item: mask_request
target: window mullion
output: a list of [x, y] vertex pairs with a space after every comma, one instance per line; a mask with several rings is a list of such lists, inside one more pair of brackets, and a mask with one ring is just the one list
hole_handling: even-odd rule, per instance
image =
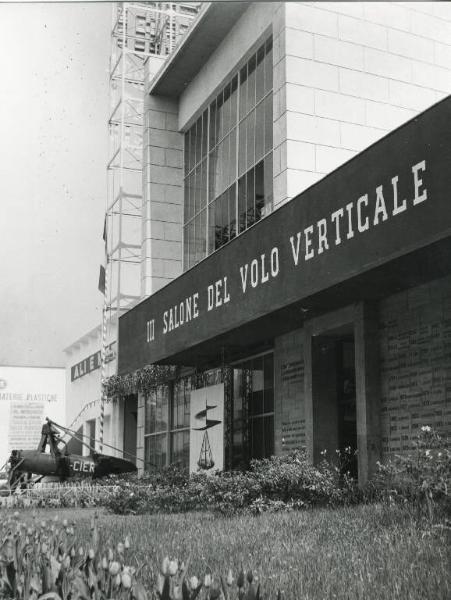
[[208, 256], [209, 250], [210, 223], [209, 221], [210, 217], [209, 212], [210, 214], [209, 206], [210, 200], [209, 196], [210, 182], [210, 104], [207, 108], [207, 142], [206, 165], [207, 172], [206, 179], [206, 204], [205, 208], [206, 212], [206, 217], [205, 221], [206, 225], [206, 232], [205, 237], [206, 243], [205, 252], [205, 256]]

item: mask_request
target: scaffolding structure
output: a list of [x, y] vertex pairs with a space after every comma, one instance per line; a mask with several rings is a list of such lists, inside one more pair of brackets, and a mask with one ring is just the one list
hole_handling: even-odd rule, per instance
[[188, 28], [198, 9], [198, 3], [123, 3], [113, 4], [113, 21], [111, 41], [110, 84], [111, 112], [109, 122], [110, 146], [110, 159], [107, 167], [108, 181], [108, 203], [106, 213], [108, 285], [108, 310], [111, 320], [130, 308], [141, 299], [140, 278], [141, 252], [142, 164], [144, 108], [145, 63], [151, 57], [167, 57]]
[[[146, 71], [146, 62], [157, 56], [162, 62], [173, 50], [196, 16], [200, 8], [200, 2], [185, 3], [151, 2], [147, 3], [122, 2], [113, 4], [110, 65], [110, 105], [111, 109], [109, 121], [110, 157], [107, 167], [107, 199], [104, 232], [106, 254], [102, 335], [102, 383], [106, 375], [106, 349], [108, 344], [117, 337], [118, 317], [142, 299], [141, 282], [142, 208], [144, 97]], [[100, 428], [100, 440], [103, 445], [103, 414], [105, 399], [102, 385]]]

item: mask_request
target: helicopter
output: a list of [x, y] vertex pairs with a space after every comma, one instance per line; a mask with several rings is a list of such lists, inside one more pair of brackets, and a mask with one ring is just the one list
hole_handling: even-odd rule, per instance
[[91, 447], [84, 443], [90, 450], [90, 455], [86, 456], [69, 453], [66, 442], [62, 438], [61, 431], [68, 434], [77, 439], [70, 430], [55, 423], [48, 418], [42, 427], [40, 440], [36, 450], [12, 450], [9, 460], [8, 480], [10, 492], [14, 492], [19, 488], [30, 487], [44, 478], [50, 476], [58, 478], [61, 483], [72, 478], [99, 478], [107, 475], [133, 472], [137, 470], [135, 464], [127, 460], [93, 451]]

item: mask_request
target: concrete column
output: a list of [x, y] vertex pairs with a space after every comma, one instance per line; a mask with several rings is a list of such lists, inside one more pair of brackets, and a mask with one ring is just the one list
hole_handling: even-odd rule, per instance
[[304, 354], [304, 365], [305, 369], [304, 376], [305, 430], [305, 445], [308, 458], [313, 464], [314, 460], [314, 442], [313, 419], [313, 386], [312, 375], [313, 371], [312, 366], [312, 333], [309, 327], [305, 326], [304, 329], [304, 342], [303, 346]]
[[182, 270], [183, 183], [183, 134], [178, 131], [178, 103], [172, 99], [147, 95], [145, 101], [145, 123], [143, 147], [143, 188], [141, 270], [141, 296], [149, 296], [181, 274]]
[[145, 397], [142, 393], [138, 394], [137, 417], [137, 452], [136, 450], [137, 460], [138, 476], [140, 477], [144, 472], [144, 437], [145, 415]]
[[378, 318], [376, 306], [361, 302], [356, 308], [356, 313], [354, 329], [355, 341], [356, 395], [359, 484], [365, 484], [375, 471], [377, 462], [381, 456], [380, 409], [380, 371], [378, 333]]

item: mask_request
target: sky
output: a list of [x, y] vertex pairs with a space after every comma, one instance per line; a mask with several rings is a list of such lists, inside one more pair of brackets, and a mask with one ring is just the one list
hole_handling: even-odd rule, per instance
[[0, 170], [2, 193], [0, 201], [0, 365], [65, 366], [63, 349], [101, 322], [102, 297], [97, 288], [99, 267], [103, 261], [104, 249], [102, 237], [106, 195], [106, 166], [108, 158], [109, 64], [111, 16], [111, 3], [40, 4], [0, 4], [2, 35], [0, 39]]

